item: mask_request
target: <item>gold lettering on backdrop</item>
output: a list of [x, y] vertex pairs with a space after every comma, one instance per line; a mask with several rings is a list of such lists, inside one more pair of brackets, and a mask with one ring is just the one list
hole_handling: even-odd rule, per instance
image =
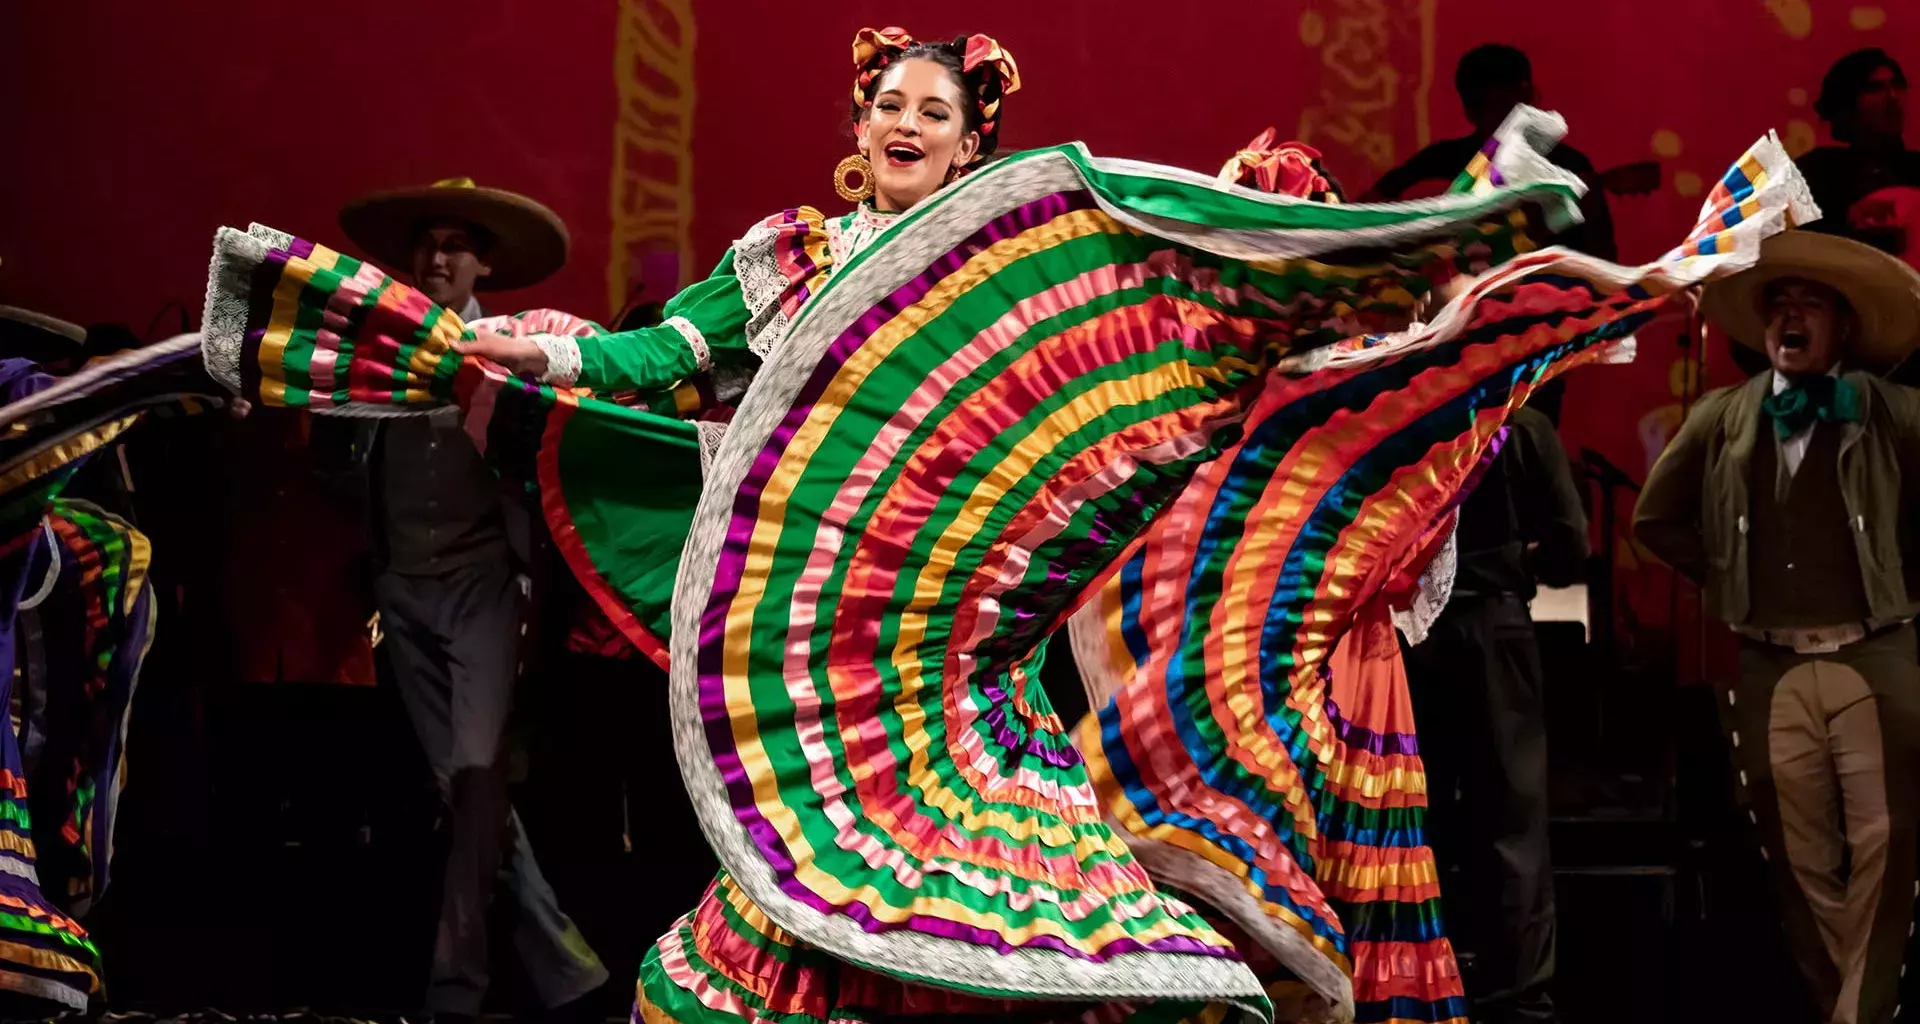
[[[1337, 176], [1344, 167], [1351, 174], [1363, 160], [1376, 175], [1396, 165], [1402, 128], [1411, 127], [1415, 147], [1431, 142], [1429, 107], [1434, 71], [1437, 0], [1316, 0], [1302, 18], [1301, 43], [1318, 51], [1322, 73], [1318, 102], [1303, 109], [1296, 136], [1328, 152]], [[1419, 65], [1409, 99], [1395, 58]]]
[[675, 268], [676, 280], [648, 282], [658, 295], [671, 294], [687, 281], [693, 201], [691, 141], [695, 93], [693, 0], [619, 0], [615, 56], [617, 103], [611, 182], [611, 237], [607, 278], [609, 311], [623, 308], [642, 279], [645, 264], [667, 262]]
[[1420, 71], [1415, 93], [1416, 147], [1423, 148], [1431, 142], [1430, 103], [1434, 77], [1436, 50], [1436, 29], [1438, 0], [1419, 0]]

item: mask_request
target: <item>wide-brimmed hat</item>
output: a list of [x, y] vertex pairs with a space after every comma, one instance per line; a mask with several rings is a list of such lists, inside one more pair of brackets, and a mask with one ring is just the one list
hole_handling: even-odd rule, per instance
[[71, 357], [81, 349], [87, 338], [87, 330], [76, 324], [34, 311], [0, 304], [0, 358], [23, 358], [42, 363]]
[[1701, 302], [1704, 316], [1740, 344], [1764, 350], [1766, 320], [1761, 306], [1767, 286], [1783, 279], [1803, 279], [1823, 284], [1843, 294], [1858, 315], [1860, 330], [1847, 356], [1868, 367], [1883, 368], [1896, 365], [1920, 345], [1920, 275], [1901, 261], [1870, 246], [1839, 236], [1805, 230], [1788, 230], [1765, 239], [1758, 262], [1752, 267], [1708, 287]]
[[469, 177], [439, 181], [430, 186], [385, 191], [357, 199], [341, 209], [338, 222], [348, 238], [386, 269], [404, 271], [410, 268], [416, 232], [424, 224], [437, 220], [457, 220], [476, 225], [493, 238], [485, 257], [492, 273], [475, 283], [478, 290], [509, 290], [533, 285], [557, 272], [566, 263], [571, 239], [560, 216], [533, 199], [505, 190], [477, 186]]

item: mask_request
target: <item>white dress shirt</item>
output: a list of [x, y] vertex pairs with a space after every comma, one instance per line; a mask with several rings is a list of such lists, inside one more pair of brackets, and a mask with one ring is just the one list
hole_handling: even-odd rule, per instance
[[[1790, 480], [1794, 476], [1806, 453], [1814, 428], [1817, 422], [1778, 442], [1786, 478]], [[1774, 371], [1772, 393], [1777, 395], [1791, 387], [1790, 381], [1778, 371]], [[1829, 371], [1829, 376], [1839, 376], [1841, 369], [1837, 365]]]

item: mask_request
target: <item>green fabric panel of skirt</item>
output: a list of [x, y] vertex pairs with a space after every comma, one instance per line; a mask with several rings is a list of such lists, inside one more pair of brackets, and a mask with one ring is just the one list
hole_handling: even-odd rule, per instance
[[[1136, 171], [1120, 161], [1094, 162], [1083, 146], [1074, 143], [1060, 148], [1079, 166], [1088, 186], [1106, 201], [1131, 213], [1223, 229], [1262, 231], [1283, 230], [1316, 230], [1354, 232], [1396, 226], [1407, 221], [1409, 204], [1330, 204], [1259, 194], [1243, 189], [1195, 187], [1210, 182], [1197, 176], [1173, 176], [1164, 169], [1141, 164]], [[1555, 182], [1537, 182], [1482, 197], [1459, 191], [1449, 193], [1447, 203], [1435, 202], [1432, 207], [1450, 218], [1481, 216], [1513, 207], [1517, 199], [1536, 202], [1547, 212], [1550, 227], [1565, 226], [1577, 217], [1578, 198], [1571, 185]], [[1050, 150], [1034, 150], [1007, 158], [1013, 160]]]
[[[796, 789], [806, 786], [807, 763], [791, 729], [766, 730], [763, 724], [791, 713], [791, 700], [772, 672], [755, 678], [754, 700], [765, 753], [783, 779], [794, 778]], [[1093, 420], [1060, 444], [1061, 451], [1076, 451], [1123, 426], [1143, 422], [1184, 404], [1176, 394], [1155, 407], [1123, 406]], [[864, 859], [833, 841], [837, 830], [826, 814], [801, 815], [802, 826], [814, 848], [816, 866], [830, 874], [863, 869]], [[1018, 483], [981, 528], [987, 535], [1048, 480], [1052, 466], [1044, 461]], [[822, 498], [837, 493], [851, 464], [840, 460], [824, 467], [818, 458], [807, 469]], [[958, 517], [961, 501], [974, 490], [970, 485], [958, 484], [936, 501], [937, 514], [926, 526], [935, 532]], [[910, 754], [900, 736], [902, 722], [885, 699], [879, 705], [880, 718], [895, 756], [905, 765]], [[781, 564], [804, 564], [813, 541], [786, 530], [781, 539]], [[951, 608], [982, 551], [974, 551], [975, 561], [957, 564], [946, 581], [940, 603]], [[1078, 379], [1080, 383], [1120, 377], [1127, 368], [1166, 358], [1164, 348]], [[785, 633], [757, 621], [753, 650], [778, 656]], [[777, 571], [769, 580], [765, 601], [785, 603], [792, 596], [791, 580]], [[835, 598], [853, 551], [844, 547], [828, 588], [822, 591], [823, 605]], [[818, 686], [826, 687], [822, 629], [811, 636], [819, 656], [809, 659], [809, 668]], [[929, 633], [918, 650], [923, 665], [933, 669], [944, 647], [939, 636]], [[1054, 395], [1010, 431], [1018, 434], [1071, 397]], [[876, 881], [892, 900], [909, 900], [913, 892], [890, 875]], [[943, 894], [981, 910], [987, 905], [970, 887], [954, 886]], [[1051, 816], [1047, 813], [1014, 805], [996, 805], [996, 809], [1022, 822]], [[1084, 772], [1077, 764], [1067, 772], [1029, 764], [1067, 784], [1084, 783]], [[1072, 847], [1106, 831], [1102, 824], [1093, 822], [1073, 827]], [[878, 650], [893, 650], [898, 622], [890, 617], [882, 623]], [[946, 814], [928, 806], [917, 789], [908, 787], [918, 810], [934, 820], [945, 820]], [[945, 740], [945, 724], [931, 715], [923, 728], [935, 744]], [[855, 827], [883, 842], [892, 843], [877, 826], [862, 816]], [[894, 595], [898, 598], [909, 597], [914, 577], [903, 572]], [[1016, 892], [1028, 892], [1029, 882], [992, 871]], [[832, 719], [827, 719], [823, 740], [833, 746], [839, 739]], [[848, 533], [863, 533], [867, 520], [863, 515], [847, 524]], [[1048, 902], [1035, 909], [1038, 916], [1058, 916], [1057, 906]], [[974, 835], [1006, 837], [997, 828], [969, 828]], [[897, 698], [898, 675], [887, 674], [885, 686]], [[909, 367], [901, 371], [917, 381], [927, 376], [921, 368]], [[835, 769], [851, 787], [850, 768], [842, 762]], [[1041, 848], [1052, 854], [1072, 848], [1041, 842]], [[1113, 859], [1103, 853], [1082, 860], [1089, 865]], [[796, 504], [809, 485], [804, 481], [794, 492]], [[1077, 896], [1078, 890], [1062, 889], [1065, 899]], [[972, 466], [970, 476], [980, 477], [985, 469]], [[883, 372], [878, 369], [869, 381], [883, 381]], [[854, 459], [862, 453], [857, 447], [849, 452]], [[851, 792], [845, 799], [858, 804]], [[926, 675], [937, 680], [937, 670]]]
[[[563, 424], [558, 442], [546, 441], [540, 459], [555, 462], [567, 515], [597, 573], [653, 635], [664, 641], [669, 634], [668, 620], [680, 553], [689, 531], [702, 484], [699, 430], [692, 424], [584, 398]], [[627, 467], [621, 472], [608, 472], [610, 466]]]

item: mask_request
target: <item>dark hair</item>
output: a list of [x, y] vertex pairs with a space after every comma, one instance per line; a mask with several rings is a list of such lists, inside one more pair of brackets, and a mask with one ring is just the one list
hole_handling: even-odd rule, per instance
[[1532, 82], [1531, 62], [1525, 53], [1514, 47], [1502, 44], [1482, 44], [1463, 55], [1456, 67], [1454, 82], [1457, 93], [1468, 108], [1475, 108], [1482, 104], [1491, 91], [1520, 86]]
[[431, 216], [422, 218], [413, 224], [408, 235], [413, 246], [418, 246], [423, 236], [436, 227], [456, 227], [464, 231], [471, 237], [477, 255], [485, 257], [498, 242], [493, 233], [483, 225], [454, 216]]
[[1835, 139], [1846, 144], [1855, 141], [1856, 130], [1855, 117], [1858, 99], [1868, 88], [1873, 75], [1884, 68], [1894, 71], [1896, 86], [1906, 86], [1906, 77], [1900, 64], [1881, 48], [1867, 48], [1844, 55], [1830, 67], [1823, 79], [1819, 96], [1814, 105], [1817, 115], [1828, 124]]
[[991, 125], [983, 126], [983, 110], [1001, 99], [1002, 81], [992, 68], [983, 64], [972, 72], [966, 71], [964, 61], [968, 40], [964, 36], [945, 43], [915, 42], [905, 48], [875, 75], [864, 99], [851, 101], [851, 119], [857, 123], [862, 119], [872, 102], [886, 71], [907, 60], [927, 60], [940, 65], [960, 88], [963, 95], [963, 123], [966, 130], [979, 132], [981, 140], [973, 161], [977, 164], [997, 151], [1000, 125], [1004, 114], [1003, 108]]
[[1321, 160], [1315, 159], [1312, 163], [1313, 168], [1327, 184], [1328, 188], [1322, 196], [1326, 197], [1321, 201], [1330, 201], [1336, 203], [1345, 203], [1347, 199], [1347, 194], [1340, 182], [1327, 171]]

